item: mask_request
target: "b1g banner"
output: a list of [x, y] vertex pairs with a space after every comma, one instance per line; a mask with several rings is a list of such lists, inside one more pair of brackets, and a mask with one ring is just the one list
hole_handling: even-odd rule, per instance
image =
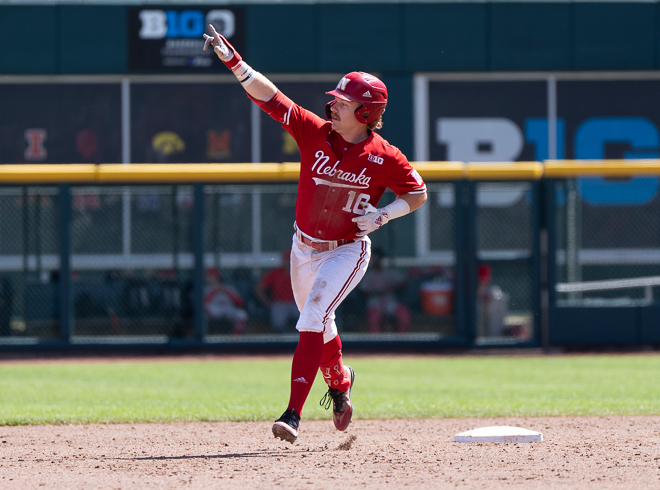
[[244, 9], [239, 7], [179, 6], [160, 6], [144, 5], [140, 7], [131, 7], [127, 8], [128, 22], [129, 70], [133, 72], [181, 72], [203, 73], [219, 71], [225, 67], [212, 50], [203, 51], [204, 40], [203, 33], [209, 34], [208, 25], [212, 24], [239, 52], [245, 54], [245, 32]]
[[[431, 160], [482, 161], [543, 161], [550, 155], [548, 137], [548, 101], [550, 97], [548, 79], [541, 77], [537, 80], [490, 80], [441, 81], [430, 76], [428, 81], [427, 112], [421, 111], [428, 127], [428, 139], [423, 146], [427, 154], [415, 156]], [[660, 103], [660, 80], [621, 80], [573, 79], [570, 74], [556, 77], [556, 140], [554, 153], [558, 159], [632, 159], [660, 157], [660, 114], [656, 109]], [[622, 204], [642, 204], [653, 198], [660, 190], [658, 178], [636, 177], [623, 181], [614, 181], [598, 178], [579, 178], [579, 190], [585, 200], [595, 205]]]
[[487, 161], [520, 161], [547, 158], [547, 105], [546, 100], [547, 84], [543, 81], [466, 81], [462, 82], [430, 82], [428, 93], [430, 139], [429, 144], [429, 159], [436, 161], [446, 160], [470, 162]]
[[[416, 155], [415, 159], [427, 159], [433, 161], [489, 162], [506, 161], [529, 161], [547, 157], [547, 98], [547, 82], [542, 80], [534, 81], [428, 81], [428, 134], [427, 155]], [[488, 207], [507, 207], [516, 205], [528, 193], [525, 185], [510, 185], [506, 191], [482, 185], [477, 194], [478, 205]], [[453, 195], [442, 196], [448, 206], [453, 205]]]
[[[657, 109], [660, 105], [660, 80], [613, 80], [585, 81], [557, 81], [557, 157], [581, 159], [660, 159], [660, 114]], [[652, 200], [659, 190], [659, 181], [657, 177], [634, 177], [630, 179], [616, 180], [597, 178], [582, 178], [579, 182], [579, 191], [585, 201], [595, 205], [643, 204]]]

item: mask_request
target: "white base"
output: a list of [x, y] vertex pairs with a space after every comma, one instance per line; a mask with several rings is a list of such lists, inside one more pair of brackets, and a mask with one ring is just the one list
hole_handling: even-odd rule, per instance
[[474, 429], [457, 434], [453, 437], [455, 442], [478, 442], [515, 443], [538, 442], [543, 441], [542, 433], [522, 428], [507, 426], [493, 426]]

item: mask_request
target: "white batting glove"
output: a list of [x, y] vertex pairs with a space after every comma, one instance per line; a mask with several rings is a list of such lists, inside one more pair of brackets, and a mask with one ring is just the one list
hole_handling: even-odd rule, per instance
[[211, 36], [204, 34], [205, 42], [203, 49], [205, 52], [212, 45], [214, 51], [227, 67], [233, 70], [242, 59], [240, 56], [226, 38], [217, 32], [213, 25], [209, 24], [209, 29], [213, 35]]
[[352, 221], [356, 223], [361, 231], [355, 235], [361, 237], [366, 235], [378, 229], [389, 221], [390, 219], [388, 212], [383, 209], [378, 209], [368, 203], [364, 203], [360, 205], [365, 211], [364, 215], [353, 218]]

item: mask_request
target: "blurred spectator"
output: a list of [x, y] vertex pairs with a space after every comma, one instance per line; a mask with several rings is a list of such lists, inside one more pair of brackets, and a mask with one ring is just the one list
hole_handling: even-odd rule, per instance
[[177, 278], [177, 272], [172, 269], [163, 269], [158, 271], [157, 277], [158, 291], [158, 300], [160, 304], [160, 312], [169, 315], [178, 315], [180, 312], [182, 303], [180, 287]]
[[128, 317], [135, 317], [144, 316], [148, 314], [151, 307], [151, 301], [145, 279], [137, 278], [132, 270], [126, 270], [124, 276], [124, 289], [122, 293], [122, 304]]
[[503, 293], [500, 287], [492, 284], [492, 266], [483, 264], [478, 267], [477, 274], [477, 331], [479, 336], [487, 336], [494, 337], [506, 335], [505, 319], [508, 313], [509, 294]]
[[258, 299], [269, 309], [270, 323], [273, 329], [280, 333], [292, 332], [292, 329], [287, 328], [290, 320], [296, 321], [299, 317], [299, 311], [295, 302], [291, 284], [290, 265], [290, 250], [284, 250], [281, 254], [281, 266], [268, 272], [255, 284], [254, 291]]
[[403, 287], [407, 281], [404, 274], [393, 269], [386, 269], [383, 264], [384, 254], [381, 248], [373, 248], [370, 265], [364, 277], [359, 286], [360, 290], [367, 298], [367, 317], [369, 329], [372, 334], [380, 332], [383, 321], [392, 317], [396, 320], [397, 331], [401, 333], [407, 331], [411, 321], [411, 313], [408, 307], [398, 301], [395, 295], [395, 291]]
[[247, 320], [247, 313], [244, 307], [244, 301], [234, 288], [221, 282], [221, 272], [216, 268], [207, 270], [206, 275], [206, 285], [204, 295], [204, 308], [207, 315], [210, 320], [221, 320], [225, 319], [229, 321], [233, 324], [233, 335], [241, 335], [244, 331]]

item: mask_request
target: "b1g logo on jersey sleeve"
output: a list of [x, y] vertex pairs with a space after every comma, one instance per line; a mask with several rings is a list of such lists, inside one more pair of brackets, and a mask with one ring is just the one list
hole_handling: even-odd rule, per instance
[[368, 154], [368, 161], [376, 163], [380, 165], [382, 165], [384, 161], [382, 157], [376, 156], [377, 155]]

